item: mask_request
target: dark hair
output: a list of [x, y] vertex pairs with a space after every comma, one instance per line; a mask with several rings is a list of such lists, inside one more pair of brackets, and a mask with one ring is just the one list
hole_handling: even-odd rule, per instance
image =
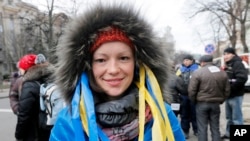
[[13, 74], [13, 78], [17, 78], [19, 76], [18, 72], [14, 72]]
[[225, 53], [230, 53], [236, 55], [236, 52], [234, 48], [230, 47], [229, 47], [225, 49], [224, 52]]
[[184, 55], [183, 60], [187, 59], [192, 60], [194, 60], [193, 56], [189, 54], [185, 55], [185, 57]]

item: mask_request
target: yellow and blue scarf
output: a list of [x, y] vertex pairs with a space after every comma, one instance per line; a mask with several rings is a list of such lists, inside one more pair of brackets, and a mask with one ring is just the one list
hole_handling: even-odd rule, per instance
[[[162, 93], [156, 78], [151, 70], [145, 65], [141, 65], [139, 71], [139, 82], [136, 83], [139, 89], [139, 135], [138, 140], [143, 141], [144, 139], [145, 114], [146, 102], [149, 106], [151, 110], [152, 114], [154, 120], [152, 128], [152, 140], [155, 141], [167, 141], [165, 140], [173, 141], [175, 140], [166, 110], [162, 96]], [[83, 128], [89, 138], [90, 141], [96, 141], [100, 139], [103, 141], [109, 141], [108, 137], [105, 135], [97, 124], [95, 115], [94, 102], [92, 93], [88, 85], [88, 78], [86, 73], [83, 73], [81, 80], [81, 98], [79, 107], [80, 111], [80, 115], [82, 123]]]

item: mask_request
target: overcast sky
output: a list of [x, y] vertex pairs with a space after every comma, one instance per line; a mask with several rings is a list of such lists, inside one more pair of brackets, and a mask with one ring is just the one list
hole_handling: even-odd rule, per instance
[[[172, 33], [176, 42], [176, 46], [177, 50], [182, 50], [189, 51], [193, 53], [199, 53], [203, 54], [204, 53], [204, 49], [201, 45], [197, 45], [196, 41], [195, 36], [197, 36], [193, 31], [193, 26], [187, 22], [182, 13], [183, 13], [183, 9], [185, 8], [184, 2], [189, 0], [86, 0], [80, 0], [83, 5], [83, 1], [84, 1], [85, 5], [87, 3], [91, 5], [95, 4], [96, 2], [119, 1], [124, 2], [128, 2], [133, 4], [137, 7], [141, 9], [141, 12], [153, 26], [156, 31], [160, 33], [161, 32], [169, 25], [172, 29]], [[46, 0], [33, 0], [25, 0], [23, 1], [30, 2], [36, 5], [40, 8], [43, 8], [40, 5], [44, 2], [48, 1]], [[56, 0], [57, 2], [62, 1], [60, 2], [64, 4], [62, 5], [68, 5], [64, 3], [69, 0]]]

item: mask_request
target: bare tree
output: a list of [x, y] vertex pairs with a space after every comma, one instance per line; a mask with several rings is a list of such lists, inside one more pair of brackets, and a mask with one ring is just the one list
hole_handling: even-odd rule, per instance
[[[199, 16], [204, 16], [204, 14], [208, 14], [207, 19], [210, 19], [210, 21], [215, 21], [210, 23], [213, 24], [213, 29], [217, 29], [218, 33], [221, 35], [226, 34], [228, 39], [229, 40], [232, 47], [235, 48], [238, 39], [239, 40], [240, 40], [244, 49], [244, 52], [248, 52], [248, 47], [246, 43], [246, 30], [245, 25], [246, 23], [247, 13], [249, 5], [249, 0], [210, 0], [206, 1], [200, 0], [195, 0], [195, 4], [192, 5], [192, 9], [193, 9], [191, 18], [193, 18]], [[219, 40], [216, 42], [219, 43]]]
[[35, 48], [38, 53], [42, 53], [45, 54], [52, 64], [56, 62], [55, 54], [54, 56], [56, 46], [57, 46], [60, 37], [63, 33], [63, 27], [67, 24], [69, 20], [67, 15], [63, 13], [60, 13], [54, 14], [54, 10], [55, 6], [54, 4], [54, 0], [50, 0], [52, 1], [47, 1], [47, 5], [46, 6], [47, 10], [37, 14], [37, 15], [33, 16], [33, 18], [25, 15], [20, 16], [20, 18], [24, 24], [25, 29], [30, 36], [36, 39], [36, 41], [32, 48]]
[[16, 35], [15, 36], [15, 37], [10, 34], [9, 35], [10, 31], [6, 31], [5, 37], [5, 41], [6, 47], [5, 46], [4, 51], [5, 61], [7, 65], [8, 63], [8, 68], [7, 66], [8, 72], [12, 72], [17, 70], [17, 69], [16, 65], [20, 57], [29, 52], [28, 51], [28, 50], [24, 45], [25, 42], [20, 38], [18, 38], [22, 36]]

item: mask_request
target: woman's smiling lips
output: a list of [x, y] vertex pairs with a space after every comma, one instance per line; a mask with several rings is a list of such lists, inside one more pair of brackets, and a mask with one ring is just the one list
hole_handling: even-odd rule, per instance
[[121, 84], [119, 83], [121, 83], [123, 79], [121, 78], [117, 78], [115, 79], [105, 79], [103, 80], [107, 82], [107, 84], [109, 84], [111, 86], [117, 86]]

